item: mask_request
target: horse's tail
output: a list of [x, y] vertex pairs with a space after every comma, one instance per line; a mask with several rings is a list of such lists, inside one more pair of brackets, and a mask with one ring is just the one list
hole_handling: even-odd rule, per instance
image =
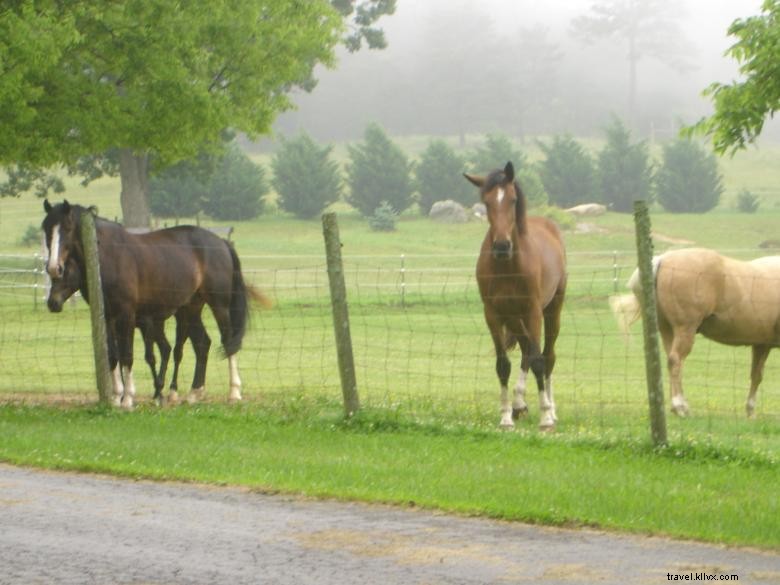
[[[614, 295], [609, 298], [609, 303], [613, 313], [618, 322], [618, 325], [625, 338], [628, 339], [630, 326], [641, 317], [641, 307], [639, 299], [639, 295], [641, 291], [641, 285], [639, 277], [639, 271], [637, 267], [632, 274], [627, 283], [627, 287], [633, 292], [622, 295]], [[661, 256], [654, 256], [652, 260], [652, 265], [654, 281], [660, 264]]]
[[625, 338], [628, 339], [630, 325], [637, 321], [641, 317], [639, 298], [633, 293], [621, 295], [614, 295], [609, 298], [609, 303], [612, 311], [618, 322], [618, 326]]
[[234, 247], [226, 242], [232, 260], [232, 283], [229, 310], [231, 330], [230, 336], [224, 343], [225, 355], [229, 356], [233, 355], [239, 351], [247, 328], [249, 317], [249, 288], [246, 284], [242, 275], [240, 261]]

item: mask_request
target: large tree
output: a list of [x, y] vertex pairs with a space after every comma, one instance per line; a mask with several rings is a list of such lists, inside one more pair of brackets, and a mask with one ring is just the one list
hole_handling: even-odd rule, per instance
[[[0, 163], [10, 166], [9, 176], [19, 189], [30, 185], [17, 177], [41, 177], [40, 168], [64, 163], [71, 173], [93, 178], [104, 172], [119, 172], [122, 187], [121, 198], [124, 222], [133, 226], [149, 224], [148, 179], [151, 165], [160, 168], [220, 144], [223, 129], [233, 128], [254, 136], [267, 132], [276, 115], [292, 106], [288, 94], [293, 87], [313, 88], [312, 72], [316, 64], [332, 65], [335, 45], [342, 40], [355, 49], [365, 37], [370, 46], [382, 46], [382, 39], [370, 25], [379, 15], [392, 11], [395, 3], [384, 0], [343, 1], [311, 0], [223, 0], [171, 2], [167, 0], [73, 0], [67, 3], [50, 0], [25, 0], [0, 11], [0, 109], [3, 119], [13, 120], [13, 140], [0, 139]], [[345, 19], [353, 25], [345, 29]]]
[[698, 122], [691, 130], [711, 137], [715, 151], [721, 154], [738, 150], [753, 142], [761, 133], [765, 120], [780, 109], [780, 0], [765, 0], [762, 6], [762, 14], [734, 21], [728, 30], [728, 34], [737, 38], [737, 42], [726, 52], [740, 63], [739, 70], [745, 79], [728, 84], [714, 83], [704, 91], [713, 101], [715, 110], [713, 115]]
[[691, 67], [686, 56], [690, 54], [691, 50], [680, 23], [682, 6], [679, 0], [595, 0], [591, 5], [589, 12], [574, 19], [572, 26], [574, 34], [583, 41], [588, 43], [611, 38], [622, 39], [626, 44], [626, 52], [629, 68], [628, 113], [631, 124], [636, 124], [637, 112], [637, 72], [639, 61], [644, 57], [650, 57], [682, 72]]

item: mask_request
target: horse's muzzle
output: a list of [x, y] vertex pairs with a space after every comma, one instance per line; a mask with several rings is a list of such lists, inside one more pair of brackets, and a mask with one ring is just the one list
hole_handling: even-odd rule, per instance
[[47, 305], [50, 312], [57, 313], [61, 312], [63, 308], [63, 303], [61, 300], [50, 297], [47, 301]]
[[494, 241], [492, 246], [492, 250], [494, 258], [499, 259], [505, 259], [511, 257], [512, 251], [512, 244], [511, 240], [501, 240], [499, 241]]

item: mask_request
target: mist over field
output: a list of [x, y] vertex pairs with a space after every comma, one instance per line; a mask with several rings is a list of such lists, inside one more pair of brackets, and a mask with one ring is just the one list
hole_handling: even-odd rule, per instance
[[[335, 70], [318, 70], [319, 84], [312, 93], [296, 93], [297, 110], [282, 115], [275, 125], [276, 134], [289, 135], [303, 129], [319, 140], [347, 140], [359, 137], [368, 122], [378, 122], [394, 135], [464, 135], [500, 132], [518, 138], [567, 132], [581, 136], [598, 135], [613, 114], [627, 121], [642, 136], [671, 137], [682, 123], [690, 124], [711, 111], [710, 101], [700, 94], [710, 83], [738, 79], [738, 63], [723, 54], [734, 41], [726, 32], [733, 20], [759, 14], [762, 0], [657, 0], [650, 3], [636, 51], [636, 95], [631, 108], [629, 43], [625, 35], [617, 34], [587, 41], [577, 34], [575, 20], [589, 14], [593, 2], [578, 0], [399, 0], [397, 13], [380, 21], [390, 45], [384, 50], [349, 53], [342, 49]], [[770, 124], [763, 133], [766, 140], [780, 135]]]

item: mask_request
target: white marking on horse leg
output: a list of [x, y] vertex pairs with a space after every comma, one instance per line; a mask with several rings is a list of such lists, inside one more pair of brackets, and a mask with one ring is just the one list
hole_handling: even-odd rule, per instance
[[510, 401], [508, 387], [505, 385], [501, 385], [501, 418], [500, 427], [503, 429], [510, 429], [514, 428], [514, 423], [512, 417], [512, 409]]
[[124, 392], [124, 386], [118, 363], [117, 365], [111, 372], [113, 382], [114, 396], [112, 401], [114, 406], [120, 406], [122, 397]]
[[545, 389], [545, 393], [551, 407], [551, 414], [553, 421], [557, 422], [558, 418], [557, 416], [555, 403], [553, 395], [553, 386], [551, 376], [547, 376], [544, 381]]
[[526, 383], [528, 372], [521, 369], [514, 390], [513, 413], [516, 417], [522, 414], [526, 414], [528, 411], [528, 406], [525, 400], [526, 388]]
[[198, 388], [191, 388], [191, 389], [187, 397], [187, 402], [190, 404], [194, 404], [198, 402], [202, 397], [205, 391], [205, 387], [202, 386]]
[[49, 256], [47, 264], [47, 272], [51, 278], [55, 278], [59, 277], [58, 264], [59, 266], [60, 238], [60, 225], [55, 225], [52, 229], [52, 238], [50, 243]]
[[539, 426], [540, 430], [548, 430], [554, 427], [555, 422], [553, 405], [551, 403], [547, 394], [546, 390], [543, 389], [538, 393], [540, 409], [540, 417]]
[[229, 402], [239, 401], [242, 399], [241, 392], [241, 387], [242, 383], [239, 374], [237, 357], [235, 354], [228, 357], [230, 383]]
[[122, 372], [125, 383], [125, 388], [121, 404], [123, 408], [129, 410], [133, 409], [134, 399], [136, 391], [131, 367], [122, 366]]
[[170, 390], [168, 396], [168, 404], [173, 405], [175, 405], [179, 403], [179, 399], [178, 392], [175, 390]]
[[672, 396], [671, 403], [672, 401], [672, 412], [677, 415], [682, 417], [686, 416], [689, 412], [689, 408], [687, 402], [684, 397], [680, 393]]
[[750, 396], [746, 403], [746, 413], [749, 418], [755, 418], [755, 411], [756, 401], [754, 396]]

